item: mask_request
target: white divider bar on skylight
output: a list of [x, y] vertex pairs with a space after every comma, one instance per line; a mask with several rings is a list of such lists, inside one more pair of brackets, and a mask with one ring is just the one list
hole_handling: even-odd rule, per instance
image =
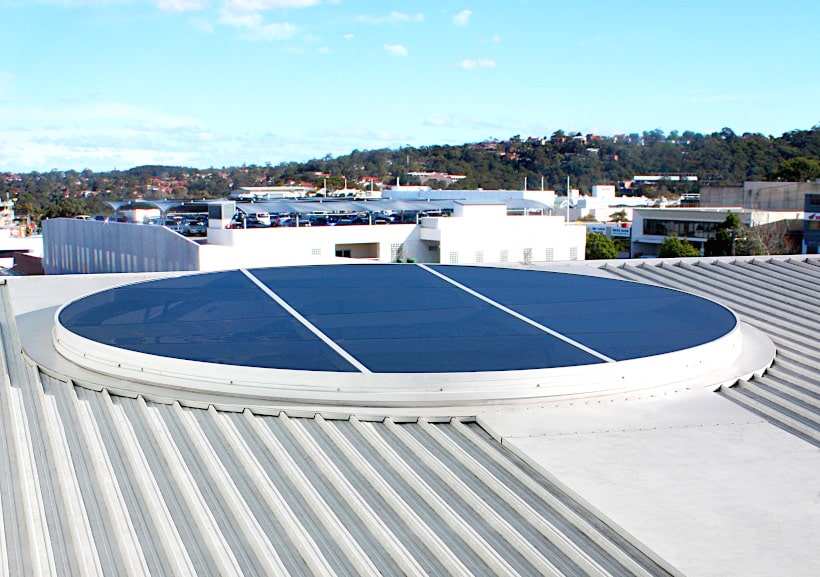
[[371, 371], [363, 364], [335, 342], [292, 307], [283, 299], [247, 270], [245, 269], [239, 269], [243, 274], [256, 285], [272, 299], [326, 344], [362, 373], [371, 373]]
[[555, 337], [600, 359], [607, 362], [615, 362], [615, 360], [568, 337], [533, 320], [507, 307], [472, 289], [422, 264], [415, 265], [475, 297], [500, 310], [534, 327]]

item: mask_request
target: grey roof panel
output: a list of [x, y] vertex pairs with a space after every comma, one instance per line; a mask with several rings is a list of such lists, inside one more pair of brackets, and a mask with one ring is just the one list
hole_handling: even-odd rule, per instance
[[[551, 477], [531, 467], [471, 420], [368, 421], [260, 414], [165, 404], [83, 388], [67, 379], [44, 373], [22, 354], [6, 287], [0, 287], [0, 364], [7, 377], [0, 384], [0, 548], [4, 566], [11, 575], [131, 575], [288, 574], [292, 575], [493, 574], [543, 575], [553, 568], [560, 574], [675, 575], [679, 572], [589, 507]], [[820, 271], [797, 260], [764, 267], [778, 298], [767, 299], [761, 291], [743, 291], [744, 263], [718, 264], [703, 260], [695, 267], [655, 263], [608, 268], [628, 279], [646, 279], [721, 300], [778, 341], [778, 357], [770, 373], [720, 393], [807, 441], [816, 444], [820, 395], [819, 329], [777, 287], [797, 275], [805, 282], [820, 281]], [[749, 275], [749, 282], [758, 287], [759, 275]]]

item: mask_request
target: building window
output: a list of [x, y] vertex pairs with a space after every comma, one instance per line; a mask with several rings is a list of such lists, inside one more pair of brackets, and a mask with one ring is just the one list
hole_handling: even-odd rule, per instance
[[523, 251], [523, 257], [524, 263], [528, 264], [532, 262], [532, 248], [524, 248]]
[[351, 250], [349, 249], [337, 249], [335, 252], [336, 257], [349, 258], [351, 258]]
[[508, 262], [508, 249], [504, 249], [500, 251], [500, 262], [504, 263]]
[[458, 264], [458, 252], [456, 251], [451, 251], [449, 256], [449, 260], [450, 264]]
[[554, 249], [552, 248], [548, 248], [546, 249], [546, 253], [545, 255], [546, 261], [553, 261], [554, 259]]
[[721, 223], [716, 222], [692, 221], [684, 221], [667, 219], [663, 220], [659, 219], [645, 219], [643, 225], [643, 233], [647, 235], [660, 236], [677, 236], [681, 238], [705, 238], [710, 239], [714, 238], [718, 227]]
[[394, 243], [390, 245], [390, 258], [391, 262], [396, 262], [402, 257], [403, 249], [403, 245], [400, 243]]
[[570, 247], [570, 260], [578, 260], [578, 248], [576, 247]]
[[476, 251], [475, 258], [475, 262], [478, 263], [483, 263], [484, 261], [484, 252], [482, 251]]
[[321, 249], [319, 248], [313, 248], [311, 251], [312, 256], [320, 256], [321, 254]]

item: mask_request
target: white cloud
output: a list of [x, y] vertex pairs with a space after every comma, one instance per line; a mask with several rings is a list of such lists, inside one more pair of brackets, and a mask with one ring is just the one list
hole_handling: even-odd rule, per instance
[[322, 0], [225, 0], [223, 7], [224, 10], [232, 12], [255, 12], [285, 8], [302, 8], [314, 6], [320, 4]]
[[493, 68], [496, 66], [496, 62], [491, 59], [481, 59], [477, 60], [469, 59], [465, 59], [457, 64], [458, 68], [469, 70], [481, 68]]
[[351, 40], [355, 38], [355, 35], [351, 33], [348, 33], [343, 35], [343, 39], [347, 40]]
[[453, 24], [457, 26], [466, 26], [473, 11], [466, 9], [460, 12], [453, 17]]
[[[303, 8], [318, 5], [324, 2], [335, 4], [339, 3], [339, 0], [223, 0], [222, 7], [230, 11], [245, 12], [252, 12], [291, 8]], [[136, 0], [33, 0], [36, 4], [55, 5], [73, 7], [78, 7], [113, 4], [120, 5], [133, 4]], [[179, 11], [203, 8], [209, 5], [208, 0], [147, 0], [164, 10]], [[22, 4], [27, 0], [15, 0]], [[0, 4], [4, 3], [0, 0]]]
[[200, 17], [196, 17], [189, 20], [189, 25], [194, 29], [200, 32], [208, 34], [213, 33], [215, 29], [215, 23], [207, 18]]
[[290, 38], [294, 36], [298, 30], [296, 26], [290, 23], [265, 23], [263, 15], [256, 13], [239, 14], [227, 11], [223, 11], [220, 16], [220, 23], [240, 29], [248, 39], [255, 40], [282, 40]]
[[368, 15], [361, 15], [357, 17], [358, 21], [369, 24], [378, 25], [414, 22], [421, 22], [425, 19], [423, 13], [409, 14], [396, 11], [392, 11], [390, 14], [382, 16]]
[[384, 49], [394, 56], [408, 56], [408, 51], [403, 45], [399, 44], [392, 45], [390, 44], [385, 44]]
[[[71, 7], [80, 7], [113, 4], [123, 4], [127, 3], [127, 0], [36, 0], [35, 4], [53, 5]], [[23, 2], [19, 2], [19, 4], [23, 4]]]
[[116, 167], [127, 168], [143, 164], [161, 164], [190, 165], [198, 161], [199, 153], [193, 151], [209, 146], [212, 139], [210, 131], [195, 119], [168, 115], [129, 105], [112, 103], [57, 108], [34, 107], [18, 108], [0, 108], [0, 129], [6, 137], [0, 144], [0, 165], [12, 167], [16, 170], [82, 169], [87, 167], [98, 170]]
[[452, 125], [452, 120], [449, 116], [443, 115], [435, 114], [429, 116], [425, 119], [424, 124], [428, 126], [439, 127], [444, 127]]
[[321, 154], [316, 151], [330, 152], [335, 155], [348, 153], [353, 149], [366, 149], [393, 148], [410, 141], [412, 136], [408, 134], [368, 125], [359, 125], [355, 124], [324, 128], [320, 131], [308, 131], [301, 135], [295, 135], [294, 139], [286, 141], [282, 147], [283, 139], [279, 139], [278, 145], [282, 150], [285, 158], [291, 159], [293, 154], [289, 149], [294, 146], [296, 151], [304, 147], [306, 151], [300, 155], [306, 158], [318, 158]]
[[199, 10], [207, 8], [209, 4], [207, 0], [154, 0], [154, 2], [158, 8], [164, 11], [175, 12], [182, 12], [194, 10]]
[[[463, 116], [458, 114], [448, 115], [441, 113], [429, 115], [422, 124], [433, 129], [449, 129], [452, 134], [456, 135], [453, 143], [464, 142], [471, 138], [485, 138], [493, 134], [508, 134], [517, 132], [521, 134], [542, 134], [547, 133], [546, 128], [514, 118], [508, 117], [489, 118], [484, 116]], [[438, 136], [437, 138], [438, 143], [445, 143]], [[442, 131], [435, 134], [443, 134]], [[471, 134], [476, 136], [467, 136]]]
[[[47, 108], [35, 107], [13, 108], [0, 108], [0, 128], [18, 125], [30, 125], [34, 127], [46, 125], [54, 125], [65, 126], [74, 123], [101, 123], [112, 121], [127, 123], [131, 125], [140, 125], [161, 126], [169, 128], [177, 128], [198, 126], [198, 122], [193, 119], [164, 114], [127, 104], [115, 103], [95, 103], [84, 106], [73, 106], [62, 108]], [[93, 95], [90, 100], [94, 100]]]

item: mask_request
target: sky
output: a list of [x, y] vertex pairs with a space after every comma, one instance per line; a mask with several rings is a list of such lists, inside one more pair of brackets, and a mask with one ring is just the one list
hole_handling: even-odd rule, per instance
[[775, 135], [820, 124], [820, 76], [816, 62], [820, 2], [813, 0], [566, 1], [538, 0], [429, 1], [323, 0], [0, 0], [0, 171], [107, 170], [154, 164], [202, 168], [301, 161], [360, 150], [463, 143], [520, 136], [547, 136], [558, 130], [609, 135], [659, 129], [711, 133], [722, 129]]

